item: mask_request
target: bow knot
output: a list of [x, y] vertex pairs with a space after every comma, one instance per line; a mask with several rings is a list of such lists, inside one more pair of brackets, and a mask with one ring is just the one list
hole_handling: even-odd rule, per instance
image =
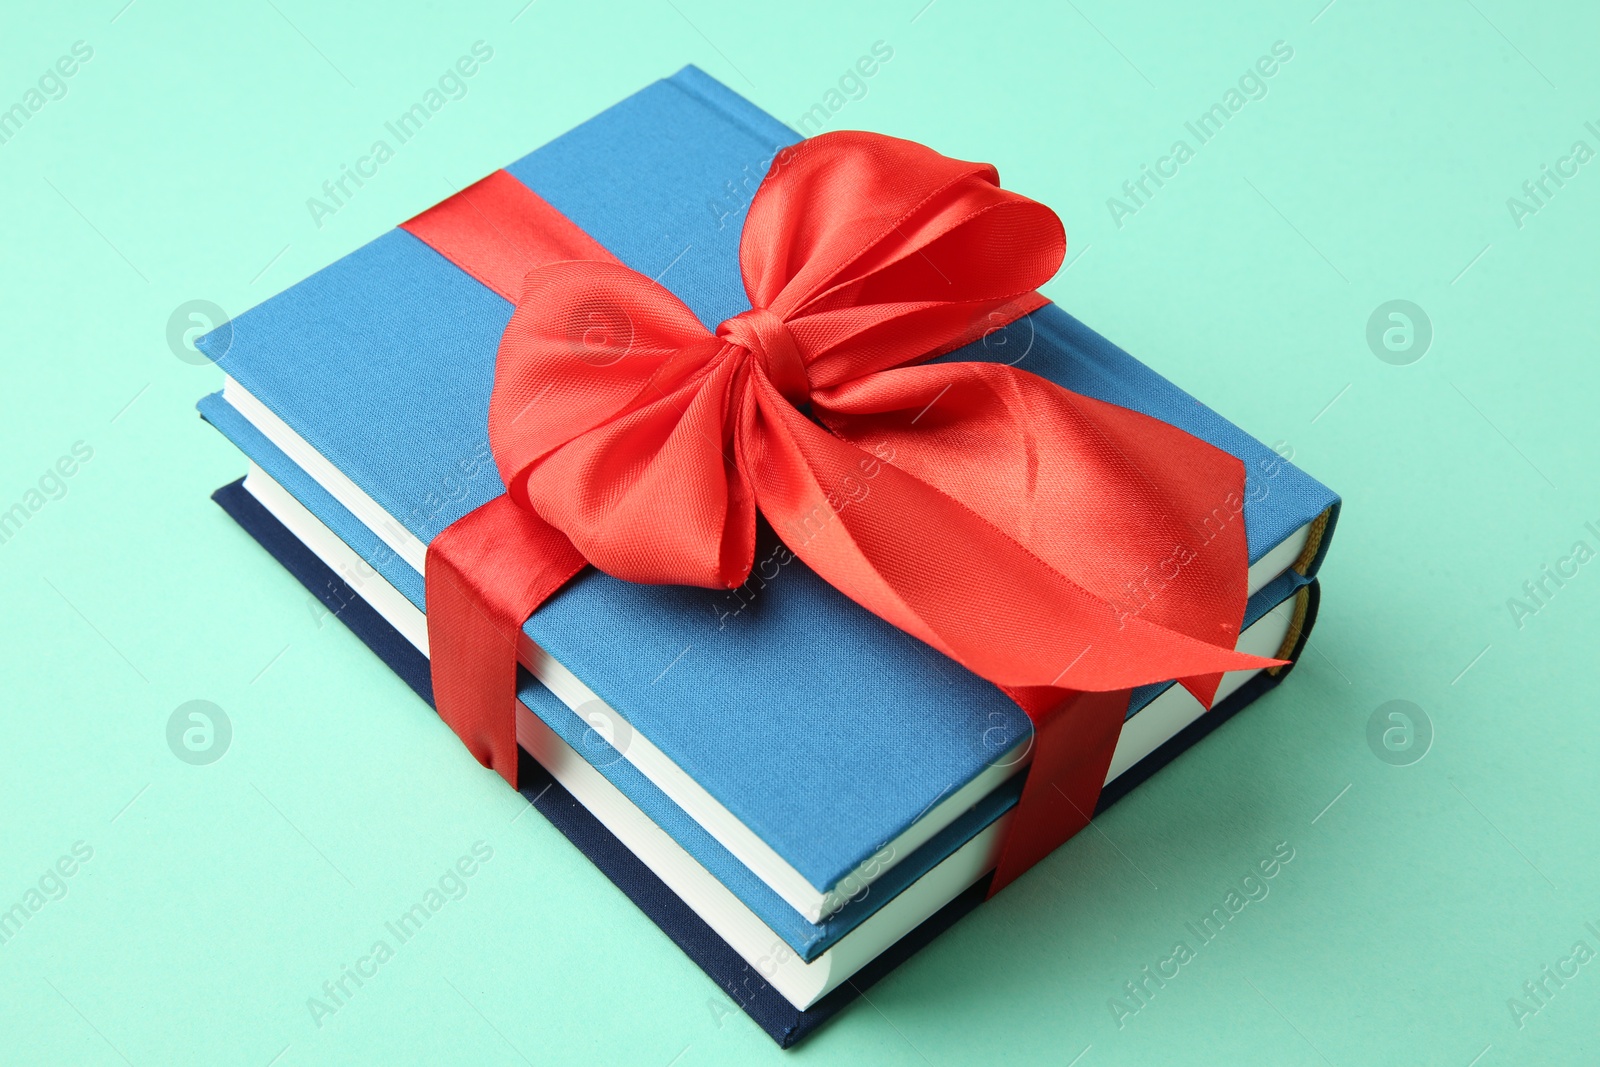
[[765, 308], [753, 308], [726, 320], [717, 329], [716, 334], [733, 347], [747, 352], [750, 360], [782, 395], [796, 407], [802, 407], [811, 395], [811, 383], [798, 345], [787, 324], [772, 310]]

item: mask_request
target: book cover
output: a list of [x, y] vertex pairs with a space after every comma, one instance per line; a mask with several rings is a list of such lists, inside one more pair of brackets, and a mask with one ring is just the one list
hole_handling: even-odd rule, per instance
[[[995, 754], [1027, 736], [1029, 722], [1002, 692], [867, 613], [792, 560], [730, 618], [730, 594], [691, 588], [629, 585], [590, 569], [531, 618], [526, 632], [819, 891], [832, 888], [945, 795], [982, 772]], [[502, 490], [483, 439], [495, 347], [511, 307], [403, 230], [383, 236], [234, 321], [223, 367], [420, 543]], [[706, 211], [707, 196], [796, 138], [791, 131], [691, 67], [647, 88], [507, 168], [628, 264], [662, 279], [707, 322], [717, 322], [745, 306], [737, 265], [738, 216]], [[1301, 527], [1322, 520], [1321, 553], [1336, 500], [1332, 493], [1056, 308], [1049, 306], [1030, 316], [1029, 370], [1065, 385], [1163, 418], [1242, 457], [1259, 487], [1243, 504], [1253, 558]], [[1283, 580], [1302, 583], [1315, 571], [1315, 557]], [[952, 358], [994, 358], [977, 343]]]

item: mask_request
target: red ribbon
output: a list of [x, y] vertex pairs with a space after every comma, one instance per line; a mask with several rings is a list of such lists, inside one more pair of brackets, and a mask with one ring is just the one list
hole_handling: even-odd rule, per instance
[[858, 603], [1005, 689], [1035, 722], [1033, 761], [993, 885], [996, 891], [1088, 822], [1116, 744], [1131, 687], [1176, 677], [1207, 705], [1223, 672], [1277, 663], [1234, 651], [1245, 607], [1248, 560], [1242, 520], [1243, 463], [1160, 420], [1070, 392], [1012, 365], [926, 362], [1044, 304], [1035, 289], [1058, 270], [1066, 248], [1061, 223], [1048, 208], [1000, 187], [994, 167], [949, 159], [915, 143], [859, 132], [834, 132], [781, 151], [751, 204], [742, 235], [740, 263], [751, 308], [709, 332], [671, 291], [622, 265], [516, 179], [502, 171], [405, 225], [448, 258], [517, 304], [499, 349], [488, 436], [508, 493], [457, 522], [429, 545], [426, 588], [436, 706], [477, 757], [514, 782], [515, 638], [524, 620], [587, 561], [622, 580], [734, 588], [752, 568], [758, 512], [809, 567]]

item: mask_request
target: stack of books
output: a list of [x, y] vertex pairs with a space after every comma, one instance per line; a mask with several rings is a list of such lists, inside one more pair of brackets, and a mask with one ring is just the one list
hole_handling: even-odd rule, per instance
[[[1001, 690], [879, 619], [821, 580], [764, 531], [749, 581], [733, 591], [628, 584], [589, 568], [544, 604], [524, 626], [517, 731], [521, 791], [778, 1043], [790, 1046], [981, 901], [1029, 764], [1032, 725]], [[249, 458], [248, 475], [215, 494], [229, 514], [419, 693], [431, 702], [423, 575], [427, 544], [448, 525], [503, 492], [485, 429], [498, 343], [513, 306], [406, 231], [395, 229], [250, 311], [199, 343], [227, 373], [223, 390], [200, 401], [200, 413]], [[696, 68], [656, 83], [505, 168], [631, 268], [662, 281], [710, 327], [748, 308], [737, 261], [746, 181], [797, 135]], [[1317, 612], [1316, 571], [1327, 550], [1339, 502], [1332, 492], [1052, 304], [1027, 317], [1021, 366], [1068, 389], [1160, 418], [1239, 457], [1245, 465], [1250, 597], [1239, 649], [1293, 661]], [[1210, 709], [1172, 683], [1135, 689], [1099, 805], [1107, 806], [1286, 675], [1279, 669], [1226, 674]], [[994, 361], [996, 347], [977, 342], [942, 358]]]

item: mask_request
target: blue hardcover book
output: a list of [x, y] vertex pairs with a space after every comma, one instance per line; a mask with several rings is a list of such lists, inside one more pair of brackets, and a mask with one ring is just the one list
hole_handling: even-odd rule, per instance
[[[1016, 803], [1022, 776], [1013, 774], [834, 913], [813, 923], [800, 916], [647, 778], [584, 716], [576, 715], [539, 682], [525, 676], [520, 694], [525, 710], [519, 725], [519, 741], [589, 808], [600, 814], [626, 846], [636, 851], [733, 950], [762, 970], [765, 981], [801, 1009], [818, 1002], [993, 867], [1004, 814]], [[393, 564], [377, 537], [218, 395], [202, 400], [202, 411], [249, 455], [253, 465], [240, 490], [375, 607], [392, 632], [402, 633], [416, 655], [427, 657], [426, 616], [367, 559]], [[1185, 690], [1152, 685], [1135, 694], [1105, 789], [1118, 795], [1150, 773], [1154, 752], [1168, 750], [1168, 739], [1210, 716]], [[1248, 601], [1242, 645], [1259, 654], [1290, 658], [1301, 638], [1308, 591], [1303, 585], [1278, 600], [1274, 581]], [[1237, 689], [1249, 689], [1253, 672], [1238, 672], [1225, 678], [1216, 700], [1228, 703]]]
[[[728, 895], [725, 911], [775, 934], [799, 966], [814, 966], [851, 943], [891, 944], [983, 876], [1025, 766], [1031, 725], [999, 690], [858, 607], [794, 561], [734, 592], [627, 584], [586, 570], [526, 623], [524, 661], [539, 681], [524, 687], [518, 740], [612, 811], [641, 813], [649, 828], [610, 829], [632, 849], [673, 854], [673, 871], [698, 871], [695, 893]], [[424, 549], [440, 530], [504, 490], [487, 448], [486, 422], [496, 346], [512, 307], [408, 233], [396, 229], [244, 315], [200, 343], [229, 375], [224, 391], [202, 402], [202, 412], [257, 463], [253, 488], [303, 543], [317, 542], [359, 593], [388, 599], [387, 623], [422, 649]], [[747, 307], [736, 258], [743, 204], [729, 205], [726, 193], [796, 135], [703, 73], [690, 68], [635, 95], [506, 168], [630, 267], [661, 278], [710, 327]], [[1251, 564], [1250, 629], [1268, 656], [1293, 645], [1309, 584], [1327, 548], [1339, 501], [1329, 490], [1051, 304], [1029, 316], [1026, 368], [1062, 386], [1166, 420], [1242, 458], [1249, 473], [1244, 512]], [[1157, 684], [1135, 694], [1128, 723], [1163, 721], [1117, 757], [1112, 772], [1135, 770], [1205, 709], [1183, 707], [1187, 693]], [[844, 952], [830, 962], [833, 985], [808, 978], [795, 997], [824, 997], [853, 964]], [[945, 358], [984, 361], [998, 356], [979, 342]]]

